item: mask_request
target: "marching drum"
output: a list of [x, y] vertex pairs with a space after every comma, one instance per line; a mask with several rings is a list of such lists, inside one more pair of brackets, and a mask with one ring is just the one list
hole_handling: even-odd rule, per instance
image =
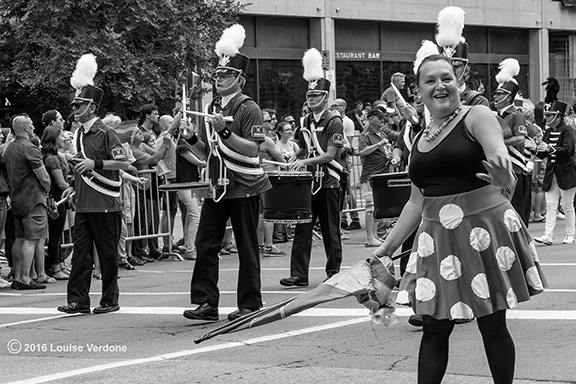
[[183, 182], [181, 183], [170, 183], [161, 185], [157, 188], [162, 192], [176, 191], [185, 190], [191, 190], [193, 198], [202, 198], [211, 197], [210, 192], [210, 184], [206, 182]]
[[411, 193], [411, 183], [407, 172], [399, 172], [395, 173], [391, 173], [372, 175], [370, 181], [373, 190], [374, 208], [373, 216], [376, 220], [399, 217], [403, 208], [408, 201]]
[[264, 192], [264, 210], [263, 217], [265, 221], [276, 223], [290, 224], [309, 223], [312, 221], [312, 196], [311, 192], [312, 186], [312, 173], [304, 171], [303, 172], [289, 171], [276, 171], [267, 173], [269, 179], [273, 188]]

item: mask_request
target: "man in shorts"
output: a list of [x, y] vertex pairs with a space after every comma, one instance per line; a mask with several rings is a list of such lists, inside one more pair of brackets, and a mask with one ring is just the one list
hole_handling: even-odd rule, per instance
[[47, 224], [46, 205], [47, 195], [50, 185], [50, 179], [44, 165], [40, 149], [29, 140], [34, 136], [34, 127], [32, 121], [28, 115], [23, 114], [15, 117], [12, 122], [12, 129], [15, 139], [8, 147], [4, 154], [11, 193], [12, 210], [14, 218], [16, 237], [12, 250], [14, 266], [14, 280], [11, 287], [19, 290], [42, 289], [46, 288], [44, 284], [39, 284], [30, 279], [30, 270], [36, 247], [41, 239], [45, 239]]

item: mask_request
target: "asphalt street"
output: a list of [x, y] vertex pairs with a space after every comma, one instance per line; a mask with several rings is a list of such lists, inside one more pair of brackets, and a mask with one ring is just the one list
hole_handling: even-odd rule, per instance
[[[237, 257], [232, 254], [222, 257], [220, 265], [220, 322], [199, 324], [183, 318], [182, 312], [190, 307], [189, 287], [194, 261], [166, 260], [145, 265], [134, 271], [120, 271], [120, 311], [112, 314], [64, 315], [55, 309], [66, 302], [66, 282], [59, 282], [40, 292], [0, 289], [0, 382], [40, 383], [45, 382], [76, 383], [415, 383], [419, 341], [421, 330], [406, 323], [411, 309], [397, 307], [398, 323], [390, 327], [371, 323], [367, 310], [351, 297], [325, 304], [269, 325], [221, 335], [200, 344], [194, 344], [194, 339], [227, 322], [225, 315], [236, 309]], [[544, 293], [508, 312], [509, 327], [516, 344], [516, 383], [576, 383], [576, 253], [576, 244], [563, 245], [564, 222], [559, 220], [555, 233], [555, 245], [537, 247], [550, 288]], [[450, 359], [445, 384], [483, 384], [492, 382], [476, 322], [456, 326], [451, 339]], [[310, 287], [289, 289], [279, 285], [278, 280], [289, 275], [289, 257], [262, 257], [262, 292], [267, 305], [273, 304], [314, 288], [324, 280], [324, 253], [321, 241], [314, 240]], [[349, 232], [344, 244], [344, 267], [350, 266], [370, 256], [373, 248], [364, 248], [365, 234], [363, 229]], [[92, 286], [92, 307], [97, 306], [101, 282], [94, 279]], [[541, 236], [543, 223], [530, 225], [533, 236]], [[289, 253], [291, 246], [290, 242], [277, 245]], [[181, 236], [177, 227], [175, 237]]]

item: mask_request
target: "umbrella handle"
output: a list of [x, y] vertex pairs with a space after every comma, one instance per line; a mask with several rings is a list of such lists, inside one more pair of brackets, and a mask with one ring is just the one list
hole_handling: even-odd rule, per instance
[[408, 250], [403, 252], [393, 257], [391, 257], [392, 260], [396, 260], [410, 255], [412, 251], [411, 249]]

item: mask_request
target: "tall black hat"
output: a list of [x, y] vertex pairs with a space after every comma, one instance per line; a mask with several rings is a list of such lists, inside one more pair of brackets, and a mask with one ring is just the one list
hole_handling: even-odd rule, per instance
[[249, 64], [249, 58], [238, 51], [243, 46], [245, 38], [245, 29], [239, 24], [235, 24], [224, 30], [220, 39], [216, 44], [216, 52], [219, 57], [219, 61], [216, 70], [231, 70], [246, 75]]
[[545, 111], [545, 114], [552, 114], [564, 116], [568, 108], [568, 104], [564, 102], [559, 100], [555, 100], [557, 101], [554, 101], [550, 107], [550, 108]]
[[76, 89], [75, 97], [72, 102], [73, 104], [77, 103], [90, 102], [99, 107], [102, 101], [104, 93], [102, 89], [94, 85], [94, 78], [97, 71], [97, 65], [95, 56], [91, 54], [84, 54], [78, 61], [74, 72], [70, 80], [71, 85]]

